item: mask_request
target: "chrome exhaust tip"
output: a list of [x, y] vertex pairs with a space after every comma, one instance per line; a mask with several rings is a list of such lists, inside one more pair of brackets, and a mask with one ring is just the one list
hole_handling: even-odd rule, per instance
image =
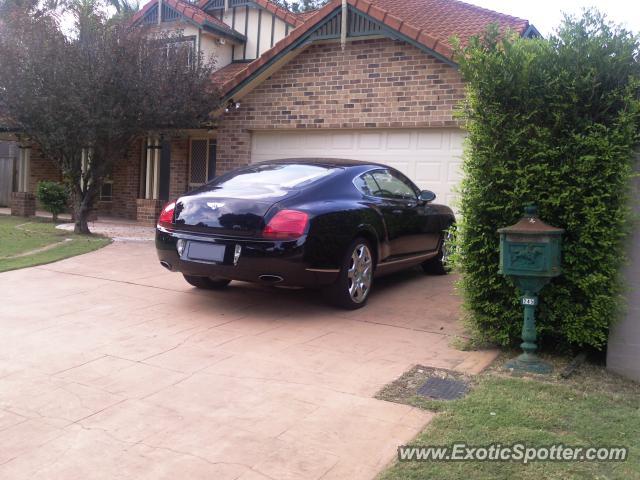
[[264, 275], [260, 275], [259, 278], [262, 281], [266, 283], [273, 284], [282, 282], [284, 280], [281, 276], [275, 275], [266, 274]]
[[165, 261], [160, 261], [160, 264], [165, 268], [170, 271], [172, 271], [172, 265], [169, 263]]

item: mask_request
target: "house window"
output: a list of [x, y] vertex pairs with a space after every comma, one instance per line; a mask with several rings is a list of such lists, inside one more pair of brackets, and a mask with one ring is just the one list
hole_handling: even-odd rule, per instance
[[99, 197], [100, 201], [105, 202], [111, 202], [113, 199], [113, 165], [111, 165], [105, 175], [103, 179], [102, 184], [100, 188]]
[[185, 55], [186, 57], [187, 66], [191, 66], [193, 64], [195, 53], [195, 37], [192, 36], [188, 37], [180, 37], [176, 39], [169, 39], [164, 46], [164, 54], [167, 58], [171, 55]]
[[100, 201], [105, 202], [111, 202], [113, 198], [113, 181], [110, 177], [106, 177], [103, 181], [100, 191]]
[[216, 141], [204, 138], [192, 138], [190, 144], [190, 157], [189, 180], [189, 187], [196, 187], [204, 184], [215, 177], [216, 151]]

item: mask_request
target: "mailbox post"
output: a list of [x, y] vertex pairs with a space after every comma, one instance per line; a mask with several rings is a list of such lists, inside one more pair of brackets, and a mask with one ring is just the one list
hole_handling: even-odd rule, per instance
[[514, 225], [497, 230], [500, 235], [500, 273], [510, 278], [523, 293], [522, 302], [524, 309], [524, 319], [522, 333], [523, 342], [520, 346], [524, 353], [506, 364], [507, 369], [539, 373], [549, 373], [552, 367], [538, 358], [535, 353], [537, 349], [536, 341], [535, 310], [538, 303], [538, 293], [553, 278], [561, 274], [561, 236], [565, 230], [550, 226], [540, 220], [537, 215], [537, 206], [527, 205], [524, 217]]

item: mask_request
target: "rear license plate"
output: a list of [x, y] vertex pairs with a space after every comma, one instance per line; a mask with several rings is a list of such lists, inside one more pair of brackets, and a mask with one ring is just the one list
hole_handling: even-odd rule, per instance
[[186, 251], [186, 259], [188, 260], [204, 262], [223, 262], [225, 254], [225, 245], [190, 241], [189, 240]]

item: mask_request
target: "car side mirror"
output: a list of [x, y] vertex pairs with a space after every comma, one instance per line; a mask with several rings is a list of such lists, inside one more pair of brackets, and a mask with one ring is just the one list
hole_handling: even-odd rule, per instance
[[428, 190], [423, 190], [420, 194], [418, 199], [422, 202], [429, 203], [435, 200], [437, 195], [433, 192]]

